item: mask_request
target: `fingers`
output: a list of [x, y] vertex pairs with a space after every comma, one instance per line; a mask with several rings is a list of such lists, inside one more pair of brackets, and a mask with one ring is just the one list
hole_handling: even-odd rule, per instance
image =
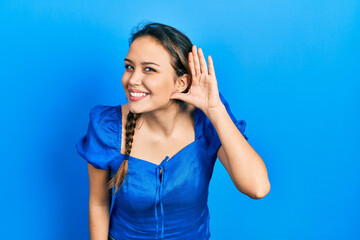
[[200, 64], [201, 72], [207, 74], [208, 74], [207, 64], [202, 50], [200, 47], [198, 51], [199, 51]]
[[189, 61], [189, 65], [192, 76], [195, 76], [196, 74], [195, 72], [194, 59], [192, 52], [189, 53], [189, 59], [188, 57]]
[[192, 72], [194, 76], [195, 76], [202, 73], [208, 74], [208, 69], [204, 54], [201, 48], [197, 49], [195, 44], [194, 46], [193, 44], [192, 50], [193, 51], [189, 53], [189, 61], [190, 69]]
[[196, 45], [193, 45], [192, 50], [193, 59], [194, 63], [195, 75], [197, 75], [201, 73], [199, 58], [197, 52], [197, 50]]
[[209, 54], [208, 58], [209, 68], [209, 75], [211, 75], [215, 76], [215, 72], [212, 58]]

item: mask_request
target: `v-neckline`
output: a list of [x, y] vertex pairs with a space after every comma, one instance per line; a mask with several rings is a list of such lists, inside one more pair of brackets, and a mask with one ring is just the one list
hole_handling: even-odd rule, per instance
[[[190, 143], [184, 147], [175, 154], [170, 158], [167, 156], [164, 158], [160, 164], [158, 164], [142, 159], [134, 157], [130, 155], [129, 154], [129, 159], [131, 158], [137, 160], [147, 163], [151, 165], [158, 167], [165, 164], [166, 163], [170, 160], [174, 158], [183, 151], [194, 144], [197, 140], [195, 137], [195, 140]], [[120, 152], [120, 153], [124, 158], [126, 154], [124, 154]]]
[[[141, 161], [149, 164], [158, 167], [166, 163], [188, 148], [194, 144], [197, 140], [199, 136], [198, 135], [196, 130], [197, 120], [198, 122], [197, 112], [199, 109], [195, 107], [193, 114], [194, 120], [194, 131], [195, 139], [191, 142], [185, 146], [177, 152], [170, 158], [168, 155], [162, 160], [160, 164], [158, 164], [142, 159], [129, 155], [129, 160], [130, 158], [132, 159], [139, 160]], [[119, 119], [120, 117], [119, 124], [119, 137], [120, 141], [118, 142], [120, 143], [119, 150], [120, 155], [125, 158], [126, 154], [121, 153], [122, 137], [122, 129], [123, 125], [122, 116], [122, 107], [123, 106], [119, 105]]]

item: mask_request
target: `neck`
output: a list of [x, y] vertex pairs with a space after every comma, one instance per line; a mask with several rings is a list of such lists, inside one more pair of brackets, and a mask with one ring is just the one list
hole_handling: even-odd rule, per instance
[[177, 124], [181, 123], [184, 119], [190, 113], [187, 111], [181, 111], [178, 104], [174, 104], [166, 109], [161, 109], [154, 111], [142, 113], [140, 118], [139, 125], [141, 128], [145, 127], [158, 136], [162, 138], [164, 137], [167, 138], [175, 134]]

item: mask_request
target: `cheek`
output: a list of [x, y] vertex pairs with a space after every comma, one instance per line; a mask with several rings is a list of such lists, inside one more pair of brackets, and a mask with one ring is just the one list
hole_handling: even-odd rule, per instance
[[[152, 81], [146, 81], [146, 85], [150, 87], [155, 91], [161, 94], [162, 95], [168, 95], [169, 93], [174, 91], [175, 87], [174, 81], [171, 76], [169, 76], [165, 75], [155, 79], [152, 79]], [[144, 83], [145, 85], [145, 82]]]
[[162, 98], [167, 99], [172, 92], [174, 91], [172, 85], [165, 81], [160, 81], [156, 83], [145, 84], [147, 85], [144, 84], [147, 88], [151, 90], [154, 95], [154, 96], [158, 96]]
[[128, 74], [124, 73], [121, 80], [123, 87], [125, 91], [126, 93], [127, 91], [127, 86], [129, 78]]
[[126, 73], [124, 73], [121, 79], [121, 81], [123, 85], [124, 86], [126, 82]]

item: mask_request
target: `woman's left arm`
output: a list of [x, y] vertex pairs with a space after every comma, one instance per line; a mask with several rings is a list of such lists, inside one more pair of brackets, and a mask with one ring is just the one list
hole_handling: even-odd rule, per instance
[[221, 104], [217, 107], [212, 109], [206, 113], [208, 118], [212, 123], [218, 134], [221, 144], [222, 144], [219, 149], [217, 155], [219, 159], [226, 169], [234, 184], [239, 191], [254, 199], [258, 199], [262, 198], [268, 194], [270, 190], [270, 184], [266, 167], [263, 161], [256, 151], [255, 151], [244, 137], [231, 119], [224, 105]]
[[205, 113], [215, 128], [222, 144], [219, 149], [217, 155], [229, 174], [233, 182], [238, 190], [252, 198], [257, 199], [264, 197], [270, 190], [270, 184], [268, 177], [266, 166], [261, 158], [242, 135], [233, 122], [220, 98], [212, 58], [208, 55], [209, 69], [207, 66], [205, 58], [201, 48], [197, 50], [195, 44], [189, 54], [189, 66], [191, 71], [192, 83], [188, 93], [180, 93], [176, 92], [172, 94], [171, 99], [179, 99], [191, 104], [200, 109]]

